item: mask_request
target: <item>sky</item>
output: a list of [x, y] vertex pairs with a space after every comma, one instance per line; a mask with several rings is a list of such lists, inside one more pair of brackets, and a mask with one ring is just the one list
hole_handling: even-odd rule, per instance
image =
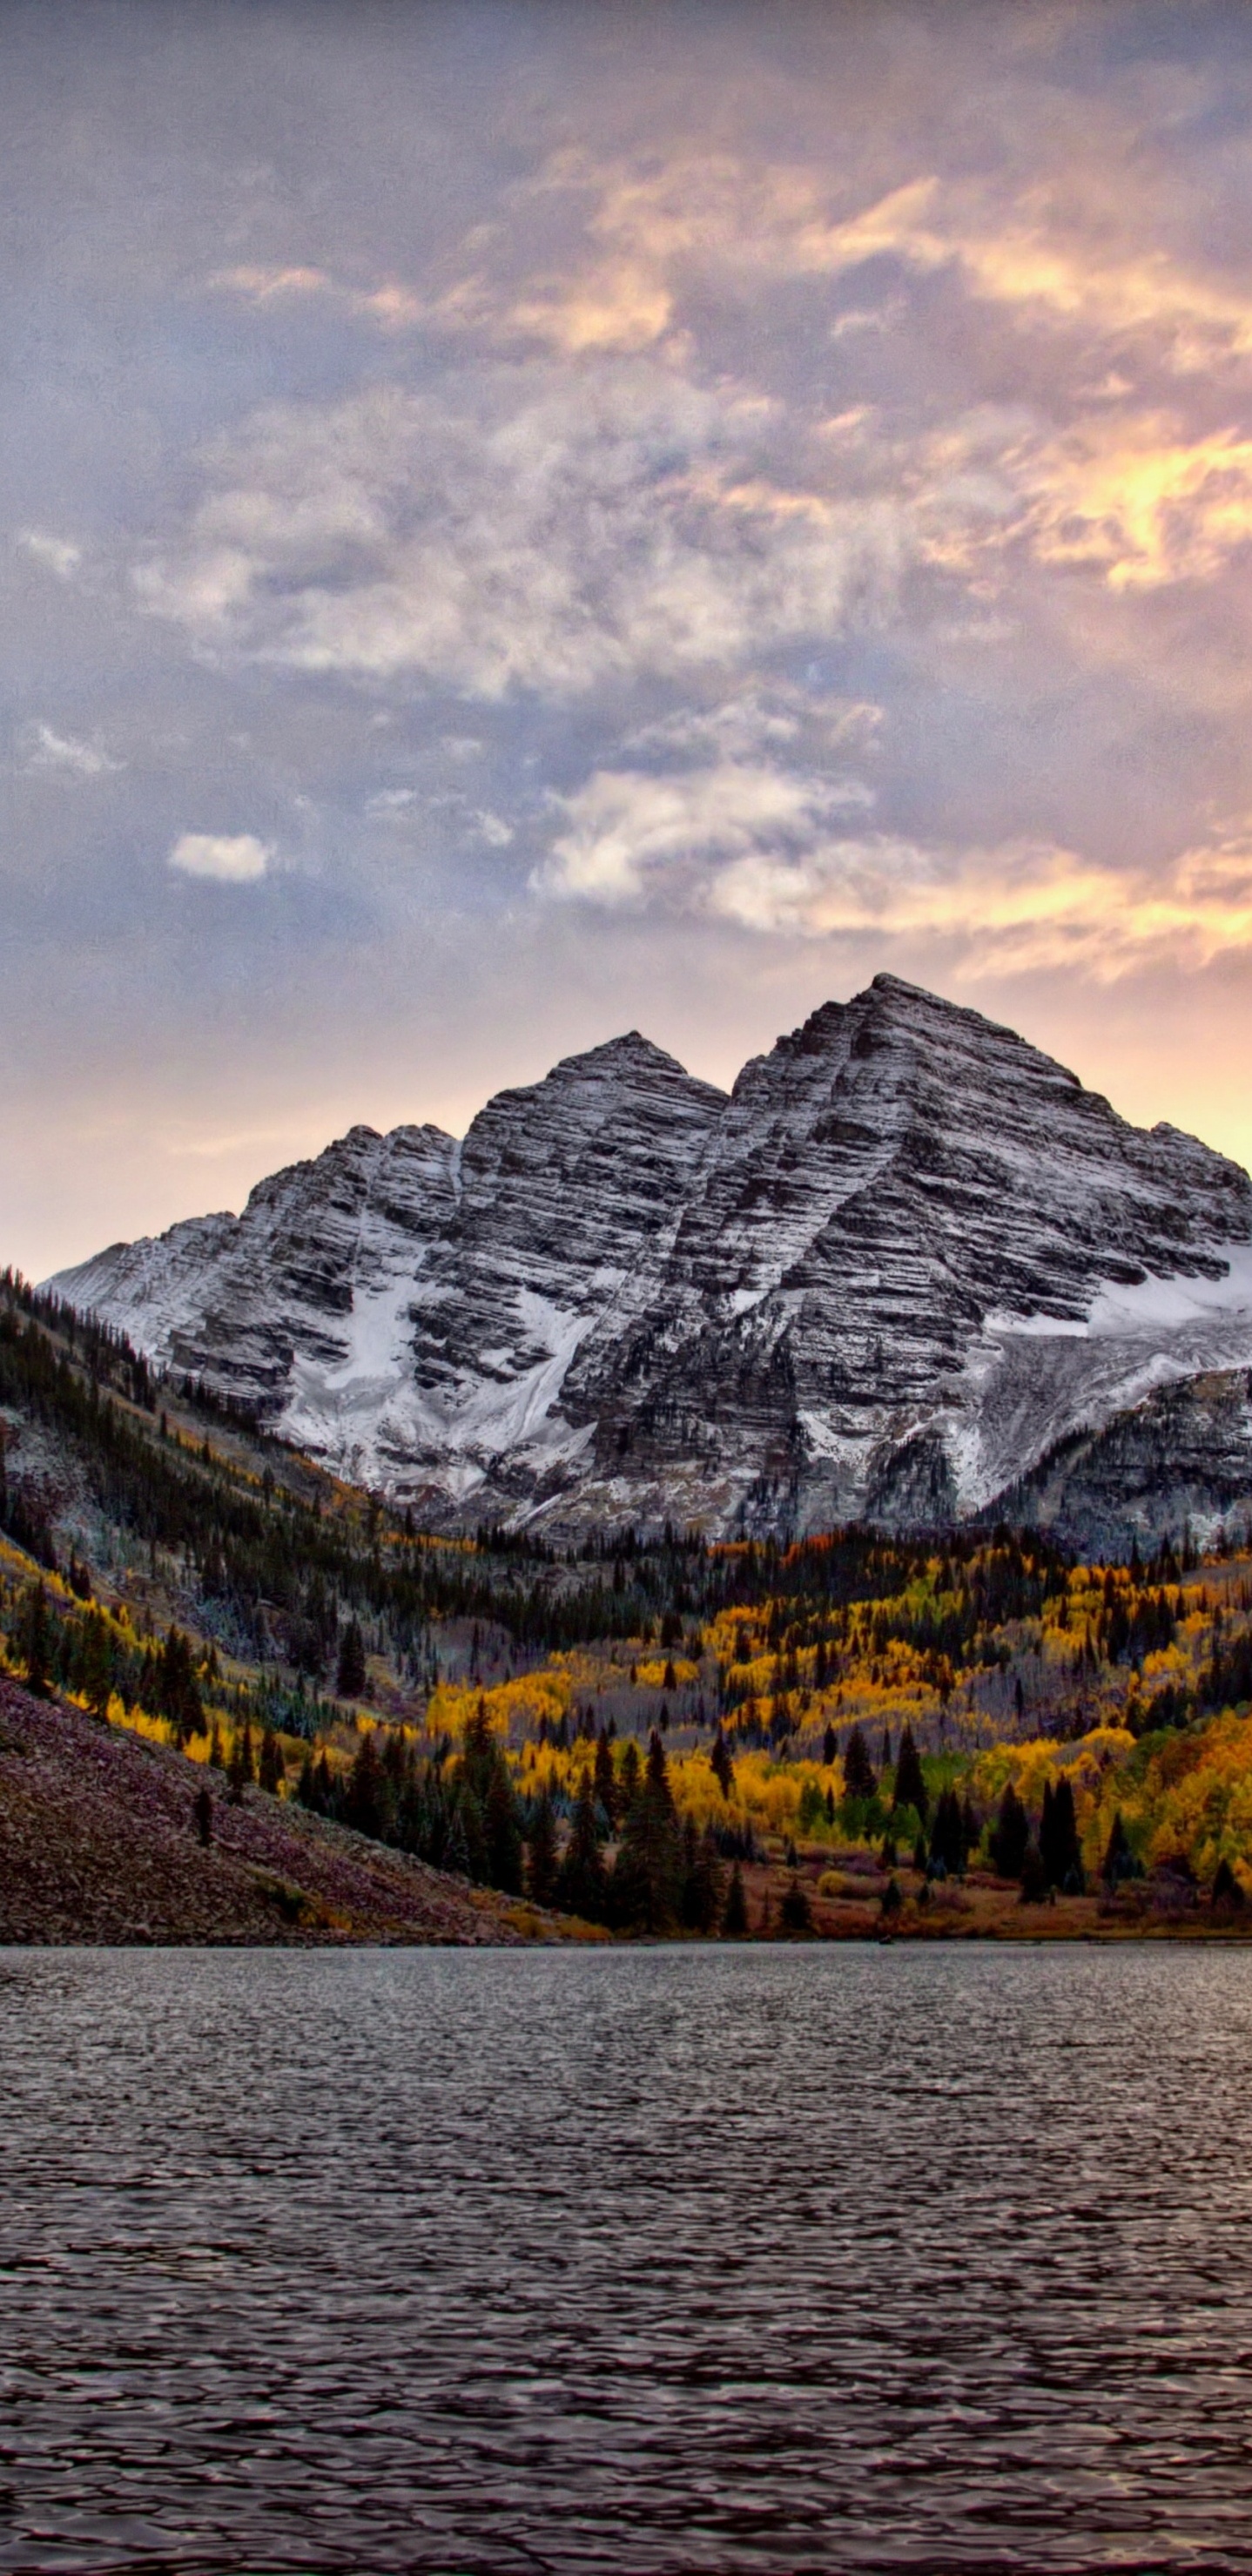
[[1165, 1117], [1252, 1161], [1252, 12], [1241, 6], [743, 5], [497, 0], [176, 0], [0, 0], [0, 296], [7, 432], [0, 455], [0, 1255], [37, 1277], [104, 1244], [242, 1200], [255, 1179], [359, 1122], [463, 1127], [490, 1092], [634, 1026], [719, 1083], [818, 1005], [890, 970], [1016, 1026], [1143, 1124]]

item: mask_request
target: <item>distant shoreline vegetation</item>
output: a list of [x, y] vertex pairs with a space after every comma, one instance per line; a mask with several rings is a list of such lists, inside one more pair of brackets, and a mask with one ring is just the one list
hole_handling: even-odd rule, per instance
[[1184, 1534], [1141, 1564], [1083, 1566], [1038, 1532], [957, 1530], [905, 1541], [862, 1527], [787, 1544], [610, 1531], [570, 1551], [496, 1532], [434, 1540], [182, 1383], [159, 1378], [122, 1337], [5, 1276], [0, 1283], [0, 1668], [31, 1690], [188, 1755], [213, 1806], [283, 1799], [512, 1900], [624, 1936], [773, 1937], [1240, 1928], [1252, 1879], [1252, 1550], [1233, 1536], [1201, 1561]]

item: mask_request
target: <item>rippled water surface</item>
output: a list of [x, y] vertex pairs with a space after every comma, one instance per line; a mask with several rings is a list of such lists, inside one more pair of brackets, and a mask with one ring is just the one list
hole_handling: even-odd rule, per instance
[[691, 2571], [1252, 2568], [1252, 1953], [761, 1948], [593, 1953], [0, 1953], [0, 2570], [274, 2571]]

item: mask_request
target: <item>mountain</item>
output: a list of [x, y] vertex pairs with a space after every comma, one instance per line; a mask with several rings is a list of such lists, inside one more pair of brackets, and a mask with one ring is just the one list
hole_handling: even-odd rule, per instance
[[[846, 1005], [828, 1003], [741, 1072], [728, 1099], [636, 1033], [560, 1063], [543, 1082], [494, 1097], [458, 1143], [434, 1128], [355, 1129], [319, 1157], [259, 1184], [242, 1215], [190, 1220], [156, 1240], [117, 1246], [47, 1284], [120, 1328], [153, 1359], [248, 1400], [288, 1438], [440, 1526], [498, 1518], [571, 1530], [611, 1521], [697, 1520], [710, 1529], [812, 1529], [865, 1514], [902, 1527], [979, 1514], [1035, 1475], [1037, 1510], [1048, 1516], [1046, 1460], [1172, 1384], [1252, 1367], [1252, 1183], [1240, 1168], [1166, 1124], [1144, 1133], [1014, 1032], [884, 974]], [[1167, 1458], [1155, 1504], [1171, 1509]]]

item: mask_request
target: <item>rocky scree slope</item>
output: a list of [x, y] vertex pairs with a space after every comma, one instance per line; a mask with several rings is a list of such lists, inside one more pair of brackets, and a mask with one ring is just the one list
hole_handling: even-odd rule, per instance
[[[520, 1938], [503, 1900], [254, 1789], [235, 1807], [221, 1795], [221, 1778], [172, 1750], [87, 1718], [75, 1707], [36, 1698], [0, 1676], [0, 1942], [218, 1942], [296, 1946], [369, 1942], [515, 1946]], [[212, 1842], [204, 1849], [195, 1829], [191, 1803], [207, 1786], [213, 1798]], [[547, 1919], [536, 1918], [537, 1933], [552, 1932]]]
[[286, 1436], [439, 1526], [496, 1518], [573, 1530], [610, 1521], [698, 1520], [708, 1529], [810, 1529], [865, 1515], [905, 1528], [983, 1512], [1075, 1433], [1097, 1431], [1165, 1384], [1252, 1366], [1252, 1184], [1241, 1169], [1169, 1126], [1137, 1131], [1071, 1074], [1007, 1029], [886, 975], [845, 1006], [831, 1002], [741, 1073], [728, 1100], [636, 1033], [561, 1063], [543, 1082], [490, 1100], [459, 1144], [433, 1128], [355, 1129], [321, 1156], [259, 1185], [242, 1213], [179, 1224], [158, 1240], [117, 1246], [47, 1284], [123, 1329], [152, 1359], [249, 1399]]

